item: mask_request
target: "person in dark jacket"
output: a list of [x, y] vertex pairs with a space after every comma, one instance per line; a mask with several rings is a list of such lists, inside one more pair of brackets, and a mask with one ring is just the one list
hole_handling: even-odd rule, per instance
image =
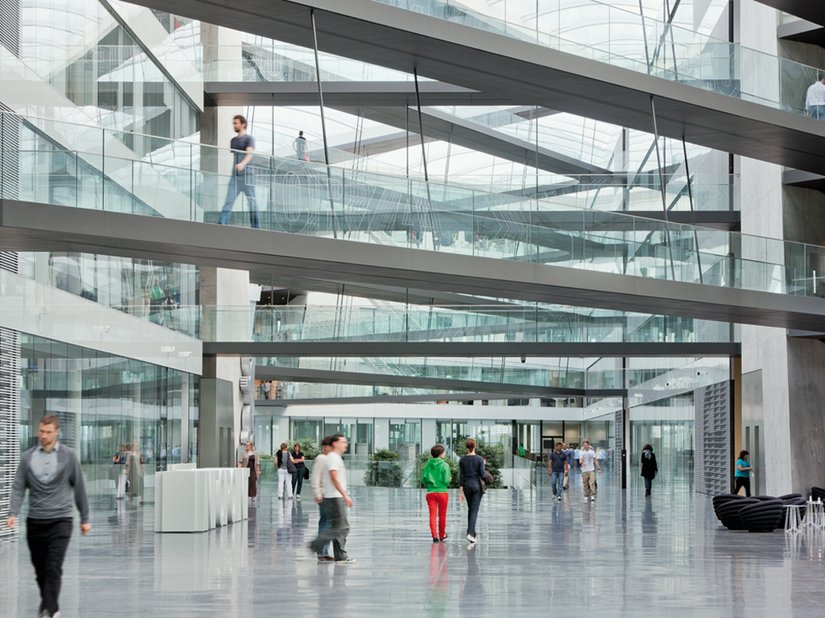
[[459, 465], [460, 478], [459, 482], [460, 488], [459, 497], [462, 502], [466, 499], [468, 506], [468, 517], [467, 540], [472, 544], [477, 543], [476, 525], [481, 499], [483, 494], [482, 483], [486, 475], [484, 458], [476, 454], [476, 441], [470, 437], [466, 443], [468, 453], [460, 459]]
[[649, 444], [645, 444], [642, 451], [641, 460], [641, 475], [644, 479], [645, 493], [645, 497], [650, 497], [651, 495], [652, 483], [658, 471], [658, 467], [655, 454], [653, 451], [653, 447]]
[[300, 501], [303, 483], [305, 478], [306, 470], [305, 456], [301, 448], [301, 444], [296, 442], [293, 447], [291, 454], [295, 467], [295, 473], [292, 474], [292, 488], [293, 494], [296, 500]]

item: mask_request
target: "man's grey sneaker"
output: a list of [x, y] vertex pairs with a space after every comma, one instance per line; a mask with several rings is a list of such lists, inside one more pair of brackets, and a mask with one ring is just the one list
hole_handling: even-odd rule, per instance
[[475, 536], [468, 534], [466, 537], [469, 543], [473, 544], [477, 543], [477, 539]]
[[351, 565], [355, 563], [357, 561], [353, 558], [347, 558], [348, 559], [334, 561], [336, 564]]

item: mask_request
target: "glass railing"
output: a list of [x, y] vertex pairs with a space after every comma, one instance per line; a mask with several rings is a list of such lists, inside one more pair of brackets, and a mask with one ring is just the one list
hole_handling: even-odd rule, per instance
[[[657, 315], [630, 314], [622, 312], [595, 310], [585, 316], [572, 307], [551, 308], [534, 306], [412, 306], [393, 308], [384, 307], [307, 305], [303, 306], [207, 307], [201, 309], [200, 336], [204, 341], [310, 342], [420, 342], [433, 341], [456, 342], [507, 342], [582, 343], [611, 342], [718, 343], [731, 341], [730, 327], [727, 323]], [[159, 319], [165, 315], [161, 307], [156, 313]], [[175, 320], [175, 312], [168, 312], [168, 320]]]
[[[818, 72], [816, 68], [645, 17], [622, 8], [595, 2], [568, 2], [568, 8], [579, 10], [537, 14], [535, 8], [501, 12], [502, 2], [493, 7], [482, 1], [428, 0], [373, 0], [376, 2], [499, 34], [618, 67], [686, 84], [716, 93], [799, 114], [804, 113], [805, 89], [817, 79]], [[596, 24], [592, 20], [594, 10], [597, 17]]]
[[[825, 262], [825, 248], [621, 214], [610, 215], [623, 224], [607, 226], [589, 210], [571, 211], [570, 205], [524, 197], [510, 202], [510, 209], [532, 214], [516, 222], [489, 211], [499, 205], [500, 195], [459, 186], [336, 168], [296, 160], [259, 156], [244, 176], [246, 184], [254, 185], [259, 227], [270, 230], [446, 253], [551, 265], [583, 270], [783, 294], [823, 296], [823, 283], [819, 265]], [[187, 221], [216, 222], [230, 185], [239, 177], [210, 170], [231, 169], [233, 152], [184, 142], [162, 161], [116, 157], [106, 148], [109, 142], [123, 143], [118, 132], [82, 127], [84, 132], [97, 134], [87, 150], [2, 151], [0, 158], [4, 169], [19, 170], [19, 184], [5, 183], [0, 189], [3, 198], [115, 212], [164, 216]], [[255, 223], [248, 200], [240, 197], [226, 223], [243, 226]], [[19, 134], [18, 116], [2, 115], [0, 129]], [[564, 225], [556, 224], [552, 213], [563, 213]], [[39, 126], [63, 124], [41, 119]]]
[[[302, 357], [265, 357], [256, 359], [256, 364], [267, 368], [265, 374], [280, 379], [285, 396], [292, 396], [294, 390], [321, 392], [323, 387], [315, 387], [295, 376], [296, 369], [324, 372], [346, 372], [329, 375], [337, 380], [336, 385], [350, 387], [347, 396], [373, 396], [375, 385], [348, 384], [348, 373], [357, 376], [356, 382], [378, 375], [412, 379], [408, 385], [401, 384], [397, 388], [425, 388], [415, 380], [427, 379], [426, 390], [454, 390], [462, 386], [459, 382], [472, 382], [472, 388], [484, 389], [483, 384], [561, 389], [549, 397], [570, 397], [562, 389], [587, 390], [621, 390], [628, 388], [647, 397], [689, 391], [692, 384], [705, 385], [719, 379], [718, 367], [726, 366], [728, 359], [711, 357], [699, 359], [689, 358], [656, 359], [655, 366], [622, 370], [618, 359], [604, 359], [614, 361], [612, 367], [603, 362], [600, 368], [588, 368], [596, 359], [549, 358], [530, 360], [522, 364], [518, 358], [487, 357], [469, 358], [384, 357], [311, 358]], [[381, 394], [400, 393], [385, 385]], [[524, 397], [545, 397], [535, 392]], [[279, 376], [279, 369], [287, 370]]]
[[[257, 364], [268, 368], [267, 375], [278, 375], [278, 368], [293, 370], [297, 368], [325, 372], [334, 371], [371, 376], [377, 375], [428, 380], [427, 390], [446, 390], [458, 388], [456, 381], [478, 383], [472, 385], [473, 389], [483, 384], [507, 384], [515, 386], [530, 386], [538, 388], [583, 389], [586, 383], [586, 370], [559, 359], [538, 359], [532, 362], [521, 363], [518, 358], [435, 358], [413, 357], [391, 358], [379, 357], [357, 358], [305, 358], [266, 357], [255, 360]], [[612, 382], [621, 385], [622, 370], [615, 370]], [[339, 381], [346, 384], [347, 378], [339, 374]], [[298, 378], [294, 378], [295, 383], [304, 383]], [[421, 386], [411, 381], [410, 387]], [[291, 383], [293, 378], [285, 381]]]
[[[313, 49], [276, 41], [269, 41], [258, 44], [246, 42], [240, 45], [203, 46], [203, 77], [206, 82], [228, 81], [233, 82], [315, 82], [317, 78], [314, 53]], [[407, 82], [414, 79], [411, 74], [319, 51], [319, 61], [321, 79], [326, 82], [351, 81], [366, 81]]]

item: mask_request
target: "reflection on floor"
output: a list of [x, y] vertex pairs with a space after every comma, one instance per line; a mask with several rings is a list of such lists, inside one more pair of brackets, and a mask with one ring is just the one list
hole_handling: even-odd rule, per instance
[[[317, 508], [310, 500], [283, 505], [264, 488], [257, 511], [248, 522], [203, 534], [158, 536], [152, 532], [152, 507], [121, 504], [107, 498], [95, 501], [92, 537], [73, 540], [65, 565], [62, 617], [131, 616], [321, 616], [510, 616], [577, 615], [637, 617], [825, 616], [820, 600], [825, 552], [789, 540], [782, 531], [761, 535], [720, 530], [706, 498], [660, 483], [651, 501], [643, 499], [640, 488], [624, 493], [604, 486], [596, 504], [584, 504], [579, 487], [573, 487], [562, 503], [552, 502], [547, 490], [516, 492], [492, 489], [483, 500], [479, 527], [480, 543], [472, 550], [463, 539], [465, 510], [451, 497], [447, 544], [433, 544], [426, 526], [424, 496], [414, 490], [356, 489], [349, 552], [358, 562], [353, 566], [318, 564], [306, 548], [316, 528]], [[25, 542], [0, 543], [0, 616], [36, 616], [37, 594]]]

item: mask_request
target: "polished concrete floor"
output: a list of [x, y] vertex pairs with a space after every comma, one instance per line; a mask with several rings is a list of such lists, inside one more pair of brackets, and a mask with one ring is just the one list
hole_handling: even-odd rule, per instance
[[[123, 504], [105, 497], [94, 502], [93, 534], [86, 538], [74, 537], [66, 560], [62, 599], [62, 617], [131, 616], [288, 616], [306, 618], [328, 614], [336, 616], [541, 616], [550, 615], [612, 617], [748, 617], [825, 616], [821, 593], [825, 579], [825, 547], [777, 532], [767, 535], [725, 531], [716, 524], [708, 500], [683, 487], [659, 488], [649, 501], [635, 488], [625, 494], [605, 485], [596, 504], [583, 504], [579, 487], [573, 487], [562, 503], [552, 502], [547, 491], [490, 491], [483, 500], [479, 525], [480, 544], [471, 549], [463, 538], [466, 511], [451, 497], [447, 544], [433, 544], [425, 523], [423, 495], [414, 490], [356, 489], [349, 549], [357, 563], [351, 566], [319, 564], [305, 547], [317, 525], [317, 509], [311, 501], [282, 505], [265, 491], [249, 521], [199, 535], [157, 535], [152, 532], [152, 507]], [[0, 543], [0, 617], [35, 616], [39, 600], [24, 540]]]

